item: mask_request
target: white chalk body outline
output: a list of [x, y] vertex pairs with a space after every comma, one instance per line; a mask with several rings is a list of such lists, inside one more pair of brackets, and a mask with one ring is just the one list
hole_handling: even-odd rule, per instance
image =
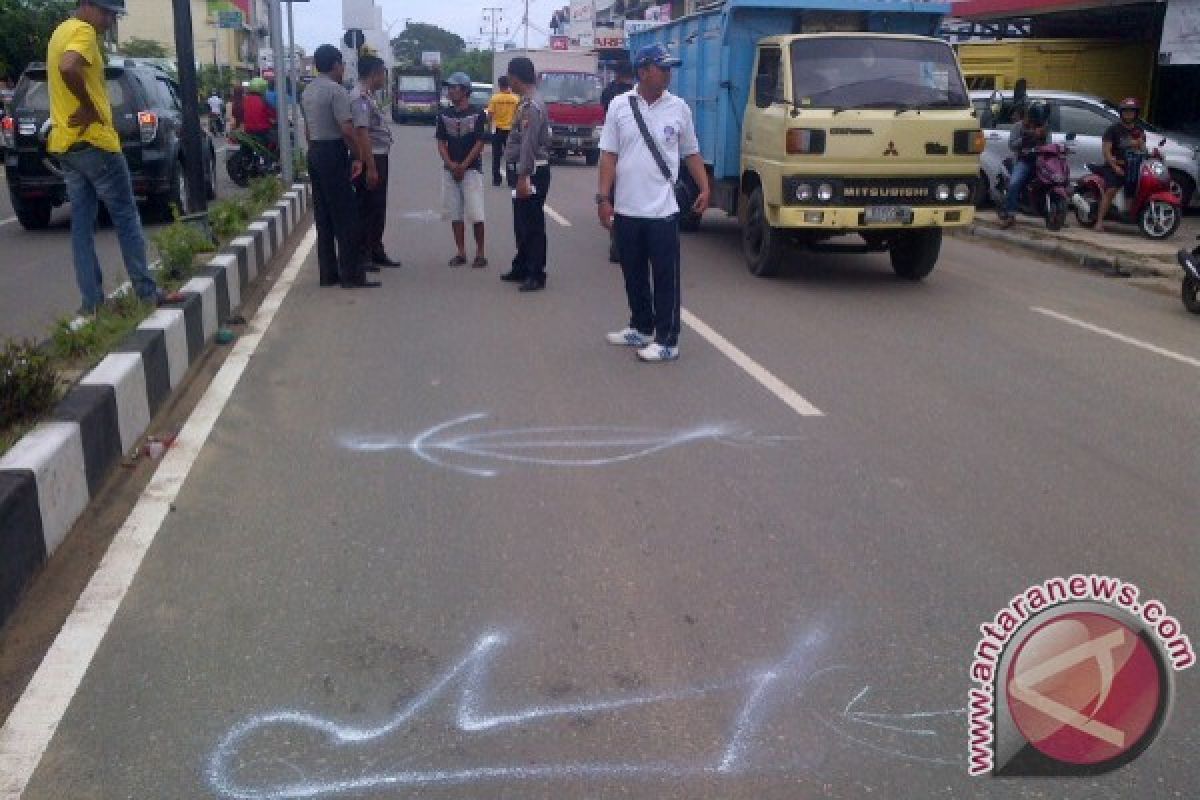
[[[814, 679], [848, 667], [834, 666], [812, 671], [809, 664], [824, 637], [818, 629], [799, 638], [780, 662], [733, 679], [669, 690], [598, 697], [585, 702], [531, 707], [501, 712], [485, 712], [488, 671], [495, 654], [511, 637], [499, 631], [479, 637], [472, 648], [389, 720], [375, 727], [348, 726], [301, 710], [282, 710], [251, 716], [229, 730], [220, 740], [208, 760], [207, 777], [215, 793], [230, 800], [293, 800], [330, 797], [381, 788], [459, 785], [479, 782], [559, 779], [682, 778], [702, 775], [731, 776], [755, 770], [750, 758], [758, 734], [771, 716], [773, 695], [786, 688], [800, 695]], [[660, 761], [641, 763], [588, 762], [530, 765], [496, 765], [451, 769], [403, 769], [372, 773], [345, 779], [307, 780], [299, 766], [287, 764], [301, 775], [293, 784], [259, 787], [239, 785], [230, 770], [235, 763], [253, 763], [239, 758], [247, 739], [266, 729], [285, 726], [322, 733], [337, 747], [349, 747], [393, 735], [427, 711], [457, 684], [457, 702], [452, 705], [454, 725], [464, 733], [495, 731], [558, 718], [570, 718], [707, 697], [719, 693], [741, 692], [745, 695], [724, 748], [713, 759], [697, 763]], [[920, 755], [864, 740], [872, 728], [929, 740], [940, 735], [928, 725], [936, 718], [965, 715], [966, 709], [891, 713], [856, 710], [872, 689], [864, 685], [836, 716], [816, 713], [820, 722], [849, 742], [900, 759], [935, 765], [961, 765], [961, 758]]]

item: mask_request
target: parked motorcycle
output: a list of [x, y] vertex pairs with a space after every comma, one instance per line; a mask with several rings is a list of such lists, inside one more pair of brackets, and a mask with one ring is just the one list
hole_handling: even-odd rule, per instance
[[279, 173], [280, 169], [277, 150], [274, 145], [267, 147], [250, 135], [240, 131], [234, 131], [229, 138], [229, 143], [238, 145], [238, 149], [231, 151], [226, 160], [227, 173], [232, 181], [240, 187], [247, 187], [253, 179]]
[[[1116, 195], [1107, 218], [1121, 223], [1137, 225], [1144, 235], [1155, 240], [1166, 239], [1175, 233], [1182, 220], [1182, 209], [1179, 197], [1172, 191], [1170, 174], [1156, 147], [1150, 154], [1129, 152], [1126, 162], [1127, 175], [1132, 177]], [[1088, 164], [1089, 174], [1078, 180], [1072, 200], [1079, 223], [1089, 226], [1094, 225], [1105, 184], [1100, 174], [1104, 165]], [[1165, 143], [1165, 139], [1160, 142], [1160, 147]]]
[[[1018, 202], [1018, 208], [1022, 213], [1044, 217], [1048, 230], [1059, 231], [1065, 224], [1071, 195], [1069, 162], [1067, 156], [1071, 151], [1063, 144], [1046, 144], [1033, 149], [1036, 159], [1033, 173], [1023, 190]], [[1008, 158], [1002, 163], [1006, 171], [999, 176], [997, 184], [1001, 207], [1008, 188], [1014, 166], [1014, 159]]]
[[1178, 250], [1177, 259], [1184, 271], [1181, 294], [1183, 304], [1188, 311], [1195, 314], [1200, 314], [1200, 245], [1191, 250], [1184, 249]]

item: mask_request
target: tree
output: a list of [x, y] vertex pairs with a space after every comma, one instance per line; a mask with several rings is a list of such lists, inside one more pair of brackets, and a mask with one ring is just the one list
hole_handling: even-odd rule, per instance
[[394, 55], [399, 63], [420, 64], [421, 52], [434, 51], [440, 52], [443, 63], [463, 52], [465, 45], [463, 38], [438, 26], [422, 23], [409, 23], [401, 33], [391, 40]]
[[474, 51], [464, 51], [458, 55], [444, 60], [442, 68], [443, 74], [448, 75], [454, 72], [461, 71], [467, 73], [473, 81], [487, 83], [492, 82], [493, 50], [476, 50]]
[[146, 39], [138, 37], [132, 37], [118, 47], [120, 54], [133, 58], [166, 58], [171, 55], [166, 46], [156, 40]]
[[0, 76], [15, 80], [31, 61], [45, 61], [47, 43], [55, 27], [70, 15], [77, 4], [74, 0], [0, 0]]

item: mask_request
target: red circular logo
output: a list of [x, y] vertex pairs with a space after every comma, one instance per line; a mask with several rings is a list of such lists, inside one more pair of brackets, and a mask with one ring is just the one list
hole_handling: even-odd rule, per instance
[[1148, 734], [1152, 736], [1164, 690], [1157, 656], [1139, 634], [1115, 618], [1097, 612], [1072, 612], [1057, 617], [1036, 628], [1020, 645], [1010, 665], [1005, 686], [1011, 717], [1025, 739], [1043, 754], [1058, 761], [1076, 765], [1094, 765], [1117, 758], [1138, 746]]

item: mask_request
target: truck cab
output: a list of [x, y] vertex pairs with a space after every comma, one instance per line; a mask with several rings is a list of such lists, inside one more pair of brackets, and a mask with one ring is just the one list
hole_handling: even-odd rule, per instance
[[599, 77], [594, 73], [555, 70], [540, 72], [537, 86], [546, 106], [551, 133], [551, 155], [557, 160], [565, 159], [570, 154], [582, 155], [589, 166], [597, 165], [599, 158], [599, 134], [604, 121], [604, 111], [601, 101], [602, 87]]
[[[831, 0], [814, 9], [804, 0], [727, 0], [723, 10], [693, 15], [633, 36], [634, 48], [656, 41], [682, 57], [670, 88], [691, 106], [702, 153], [713, 182], [713, 204], [739, 218], [745, 263], [754, 275], [769, 276], [780, 270], [797, 246], [836, 252], [890, 252], [893, 271], [901, 278], [919, 280], [929, 274], [939, 257], [942, 230], [971, 223], [983, 140], [953, 48], [932, 36], [946, 8], [933, 3], [899, 4], [873, 0]], [[684, 214], [683, 228], [695, 227], [699, 221]]]

